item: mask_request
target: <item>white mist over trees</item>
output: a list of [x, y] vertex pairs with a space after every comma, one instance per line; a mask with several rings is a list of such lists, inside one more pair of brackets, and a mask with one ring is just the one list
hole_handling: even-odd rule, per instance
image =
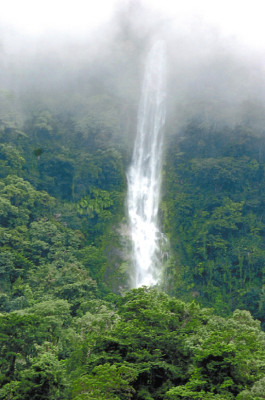
[[[188, 120], [202, 116], [208, 123], [237, 124], [247, 117], [254, 119], [256, 124], [263, 123], [264, 81], [264, 64], [260, 53], [242, 44], [239, 39], [225, 35], [210, 23], [200, 19], [194, 19], [183, 16], [182, 22], [164, 14], [160, 16], [145, 4], [130, 2], [118, 8], [114, 17], [99, 28], [74, 36], [61, 32], [54, 36], [50, 31], [43, 36], [24, 36], [2, 26], [0, 38], [1, 46], [1, 71], [0, 78], [2, 103], [6, 98], [4, 90], [11, 90], [16, 111], [25, 114], [37, 105], [72, 114], [86, 119], [88, 114], [96, 115], [106, 108], [106, 96], [111, 104], [119, 105], [114, 107], [118, 112], [117, 118], [121, 121], [120, 134], [132, 145], [135, 133], [135, 121], [143, 76], [145, 56], [153, 39], [159, 36], [166, 40], [168, 51], [169, 77], [168, 84], [168, 132], [172, 131], [171, 124], [179, 128]], [[104, 100], [98, 98], [100, 94], [105, 96]]]
[[169, 145], [171, 136], [181, 136], [186, 125], [196, 122], [200, 126], [214, 131], [224, 127], [232, 128], [242, 124], [260, 132], [264, 132], [265, 114], [265, 81], [264, 64], [259, 52], [240, 43], [238, 39], [225, 35], [211, 24], [203, 20], [184, 16], [182, 21], [148, 7], [146, 2], [125, 2], [117, 8], [113, 17], [98, 28], [71, 36], [62, 32], [55, 37], [50, 31], [44, 36], [21, 36], [3, 27], [1, 36], [0, 113], [1, 122], [4, 126], [9, 120], [19, 128], [22, 122], [44, 112], [44, 116], [33, 118], [37, 125], [44, 124], [50, 137], [57, 136], [49, 121], [51, 114], [55, 114], [60, 121], [70, 121], [76, 133], [93, 147], [99, 143], [104, 148], [106, 136], [112, 145], [123, 151], [123, 161], [128, 169], [137, 132], [137, 111], [140, 98], [146, 57], [153, 41], [160, 37], [165, 41], [167, 48], [167, 98], [166, 102], [167, 118], [165, 129], [165, 148]]

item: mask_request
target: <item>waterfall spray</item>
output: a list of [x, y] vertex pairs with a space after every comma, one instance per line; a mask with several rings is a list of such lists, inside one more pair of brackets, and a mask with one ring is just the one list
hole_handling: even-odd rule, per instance
[[137, 131], [132, 160], [128, 173], [128, 199], [127, 197], [129, 219], [132, 241], [132, 255], [134, 270], [132, 286], [137, 287], [144, 285], [150, 286], [157, 284], [159, 277], [159, 273], [161, 264], [160, 249], [160, 243], [162, 236], [158, 226], [158, 212], [160, 196], [163, 135], [163, 129], [165, 122], [165, 45], [163, 41], [158, 41], [153, 46], [148, 56], [146, 66], [144, 79], [138, 112]]

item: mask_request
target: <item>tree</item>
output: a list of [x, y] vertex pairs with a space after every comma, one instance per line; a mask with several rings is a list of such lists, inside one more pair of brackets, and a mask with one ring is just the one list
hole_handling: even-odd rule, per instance
[[91, 374], [82, 376], [74, 382], [73, 389], [73, 400], [99, 400], [103, 399], [114, 400], [122, 400], [131, 399], [135, 391], [130, 384], [136, 378], [137, 374], [136, 370], [130, 366], [125, 364], [121, 366], [115, 365], [111, 365], [108, 363], [96, 367], [92, 370]]
[[0, 317], [0, 343], [1, 365], [1, 382], [4, 383], [14, 379], [17, 375], [17, 371], [26, 366], [30, 365], [31, 358], [35, 356], [37, 352], [36, 345], [42, 341], [42, 332], [39, 328], [40, 321], [41, 321], [39, 316], [32, 314], [24, 315], [14, 312], [7, 314], [2, 314]]
[[216, 398], [234, 398], [246, 387], [250, 387], [258, 379], [264, 375], [265, 359], [262, 349], [265, 343], [265, 334], [260, 329], [260, 323], [252, 318], [249, 312], [245, 311], [236, 310], [231, 318], [226, 320], [219, 317], [212, 317], [207, 324], [201, 327], [196, 334], [187, 338], [187, 346], [192, 351], [194, 359], [192, 369], [192, 373], [189, 380], [185, 385], [170, 389], [166, 398], [171, 399], [193, 399]]

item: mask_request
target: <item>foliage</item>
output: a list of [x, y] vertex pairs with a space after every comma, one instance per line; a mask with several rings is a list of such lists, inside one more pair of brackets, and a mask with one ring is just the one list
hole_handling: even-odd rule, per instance
[[[260, 329], [260, 322], [254, 321], [249, 312], [237, 310], [229, 319], [213, 316], [210, 310], [202, 309], [194, 303], [186, 304], [154, 289], [141, 288], [129, 292], [119, 301], [118, 310], [119, 318], [112, 319], [112, 323], [101, 330], [99, 336], [95, 326], [90, 328], [80, 342], [79, 359], [75, 356], [70, 362], [71, 368], [78, 371], [78, 377], [74, 385], [77, 399], [97, 397], [115, 398], [112, 393], [121, 389], [122, 383], [110, 377], [111, 371], [116, 371], [116, 379], [119, 377], [119, 365], [130, 369], [132, 380], [127, 382], [134, 391], [134, 399], [212, 399], [235, 399], [238, 394], [247, 387], [250, 388], [257, 379], [261, 379], [265, 372], [265, 362], [264, 353], [265, 335]], [[117, 398], [130, 398], [130, 393], [126, 395], [120, 394]], [[89, 321], [93, 322], [93, 317], [89, 315]]]
[[165, 150], [164, 181], [161, 216], [164, 231], [170, 240], [171, 255], [165, 267], [163, 287], [169, 295], [157, 289], [145, 287], [128, 291], [127, 271], [123, 268], [128, 260], [121, 242], [120, 223], [124, 221], [124, 205], [128, 157], [122, 132], [129, 131], [130, 121], [118, 119], [128, 115], [127, 102], [103, 93], [102, 83], [94, 82], [93, 91], [80, 113], [73, 115], [36, 104], [33, 109], [29, 109], [24, 124], [14, 117], [12, 95], [1, 91], [2, 112], [0, 126], [0, 311], [0, 400], [49, 399], [53, 400], [82, 399], [187, 400], [264, 399], [265, 366], [264, 352], [265, 338], [258, 321], [254, 320], [249, 311], [264, 324], [265, 295], [264, 276], [265, 244], [264, 240], [265, 148], [263, 136], [249, 127], [220, 128], [197, 122], [188, 125], [176, 136], [173, 128]]
[[132, 398], [134, 391], [134, 389], [128, 384], [136, 378], [136, 371], [128, 366], [124, 365], [118, 367], [107, 363], [95, 367], [90, 375], [84, 375], [75, 381], [73, 387], [73, 400], [94, 400], [98, 399], [123, 400]]
[[166, 272], [167, 276], [165, 284], [169, 292], [187, 299], [196, 298], [201, 304], [214, 306], [217, 312], [223, 315], [227, 315], [236, 308], [248, 309], [264, 322], [261, 310], [263, 276], [264, 272], [263, 263], [265, 252], [264, 234], [265, 230], [263, 200], [264, 194], [264, 144], [262, 138], [248, 128], [237, 127], [233, 130], [203, 129], [199, 124], [192, 124], [186, 128], [181, 138], [172, 138], [166, 159], [164, 187], [164, 197], [162, 207], [165, 230], [169, 237], [172, 251], [172, 259]]

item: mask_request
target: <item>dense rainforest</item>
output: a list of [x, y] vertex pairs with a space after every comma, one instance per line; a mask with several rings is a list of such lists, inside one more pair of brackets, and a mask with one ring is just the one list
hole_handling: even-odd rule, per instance
[[[1, 325], [0, 347], [1, 355], [1, 399], [94, 399], [239, 399], [263, 399], [265, 391], [265, 335], [260, 326], [264, 321], [264, 288], [263, 284], [265, 251], [264, 232], [264, 183], [265, 143], [263, 132], [252, 131], [247, 124], [231, 128], [208, 127], [201, 121], [192, 121], [179, 132], [169, 136], [165, 145], [163, 196], [161, 206], [161, 220], [170, 244], [167, 249], [161, 287], [129, 290], [129, 264], [125, 206], [126, 186], [126, 169], [130, 158], [125, 145], [116, 137], [112, 118], [109, 123], [93, 117], [81, 125], [69, 115], [54, 114], [48, 109], [35, 109], [22, 126], [12, 122], [12, 114], [1, 120], [1, 144], [0, 151], [1, 173], [0, 193], [1, 209], [0, 221]], [[2, 93], [2, 100], [9, 103], [13, 101], [9, 93]]]
[[[265, 400], [265, 238], [265, 127], [263, 103], [247, 96], [245, 103], [237, 91], [238, 103], [232, 107], [224, 105], [223, 92], [217, 90], [239, 67], [229, 57], [209, 60], [209, 66], [200, 82], [212, 80], [206, 88], [219, 99], [192, 99], [184, 104], [181, 79], [169, 69], [168, 117], [165, 132], [163, 171], [163, 186], [160, 210], [161, 228], [167, 239], [162, 250], [164, 255], [161, 283], [158, 287], [130, 289], [130, 241], [125, 203], [127, 187], [126, 174], [130, 162], [134, 137], [143, 61], [149, 42], [130, 30], [128, 23], [120, 23], [120, 37], [99, 55], [68, 49], [69, 59], [63, 59], [61, 53], [47, 57], [45, 52], [34, 59], [25, 60], [18, 68], [7, 65], [0, 77], [0, 391], [1, 400], [228, 400]], [[187, 61], [190, 77], [198, 74]], [[236, 109], [240, 115], [235, 122], [230, 117]], [[240, 67], [240, 74], [247, 76], [246, 71]], [[9, 73], [13, 84], [7, 85]]]

